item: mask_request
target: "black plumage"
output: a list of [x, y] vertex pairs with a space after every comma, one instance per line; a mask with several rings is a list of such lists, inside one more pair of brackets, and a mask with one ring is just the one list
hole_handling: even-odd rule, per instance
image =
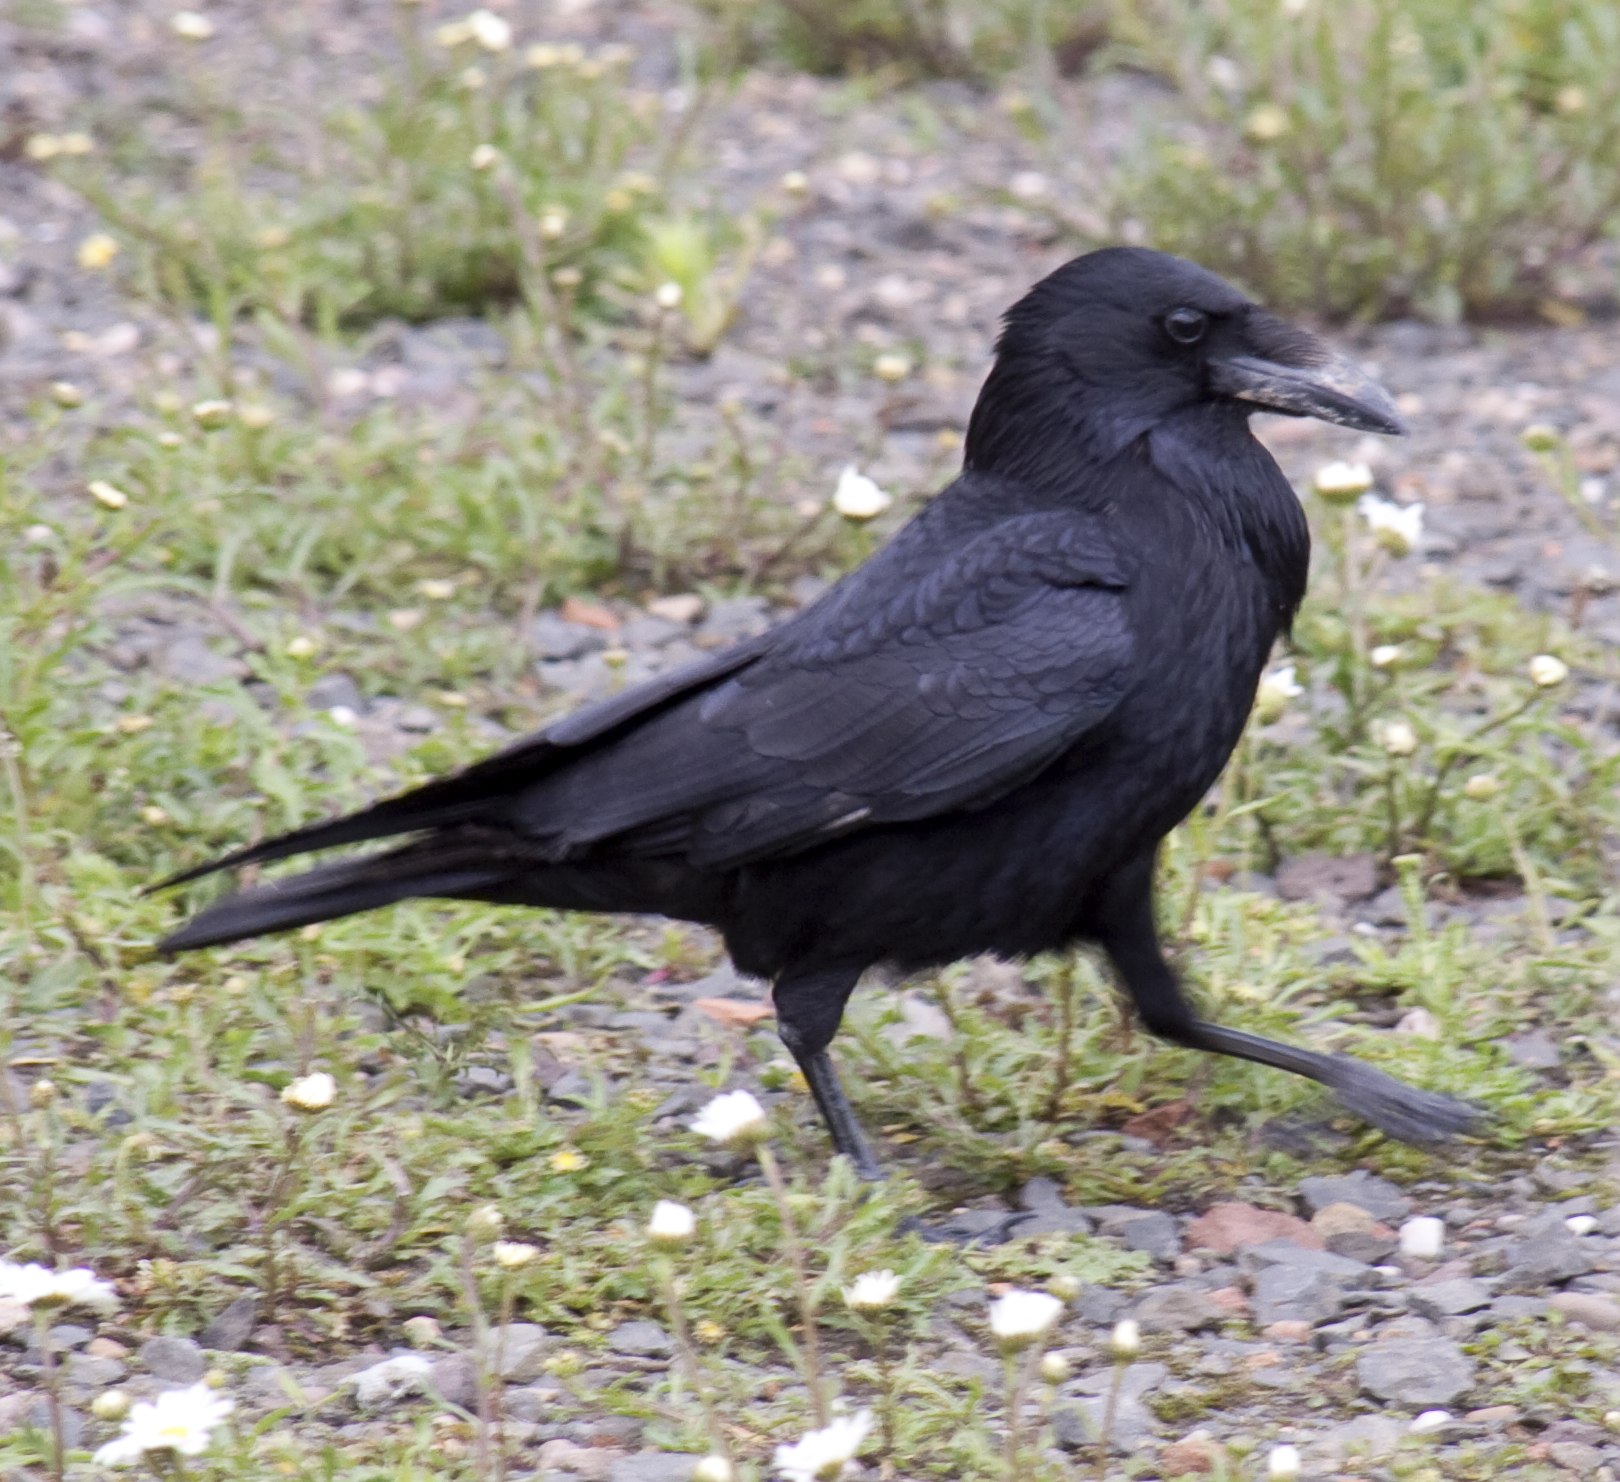
[[1153, 926], [1152, 875], [1157, 845], [1213, 784], [1243, 730], [1263, 667], [1305, 592], [1310, 537], [1296, 495], [1247, 424], [1263, 408], [1389, 433], [1403, 430], [1383, 391], [1313, 336], [1269, 316], [1212, 274], [1161, 253], [1112, 248], [1067, 263], [1012, 308], [968, 430], [963, 473], [868, 562], [778, 629], [582, 711], [467, 770], [346, 817], [266, 842], [184, 875], [407, 833], [406, 844], [258, 887], [209, 907], [165, 942], [167, 950], [209, 946], [423, 895], [582, 910], [661, 913], [718, 927], [739, 970], [772, 979], [781, 1035], [805, 1070], [838, 1145], [870, 1176], [877, 1172], [825, 1052], [860, 973], [877, 962], [912, 970], [986, 952], [1012, 958], [1090, 940], [1107, 950], [1148, 1028], [1175, 1041], [1295, 1070], [1332, 1086], [1349, 1105], [1395, 1136], [1423, 1140], [1467, 1128], [1473, 1111], [1346, 1058], [1285, 1046], [1197, 1020], [1161, 956]]

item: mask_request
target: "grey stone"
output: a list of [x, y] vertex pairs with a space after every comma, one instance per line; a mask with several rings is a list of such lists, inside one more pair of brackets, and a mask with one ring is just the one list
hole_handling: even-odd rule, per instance
[[1337, 1316], [1344, 1304], [1343, 1288], [1339, 1280], [1327, 1273], [1302, 1266], [1276, 1264], [1261, 1270], [1255, 1278], [1252, 1302], [1254, 1320], [1262, 1326], [1277, 1321], [1304, 1321], [1314, 1324]]
[[177, 1337], [161, 1336], [147, 1340], [139, 1350], [140, 1360], [147, 1370], [156, 1377], [180, 1385], [191, 1385], [201, 1380], [207, 1369], [207, 1360], [200, 1347], [192, 1339]]
[[554, 1083], [546, 1092], [549, 1100], [584, 1108], [590, 1104], [592, 1089], [590, 1079], [580, 1070], [570, 1067]]
[[476, 1367], [470, 1355], [460, 1352], [447, 1355], [432, 1363], [427, 1376], [433, 1392], [447, 1402], [467, 1409], [475, 1405], [477, 1396], [477, 1376]]
[[1407, 925], [1406, 901], [1399, 887], [1392, 886], [1379, 893], [1357, 910], [1357, 916], [1375, 925], [1402, 927]]
[[497, 1095], [502, 1095], [511, 1090], [514, 1084], [510, 1076], [490, 1066], [472, 1066], [457, 1075], [454, 1082], [457, 1093], [465, 1097]]
[[408, 704], [400, 707], [394, 715], [394, 724], [396, 728], [407, 733], [426, 734], [439, 729], [441, 723], [437, 714], [427, 706], [418, 704]]
[[116, 1358], [97, 1358], [74, 1352], [68, 1359], [65, 1368], [67, 1382], [90, 1388], [98, 1388], [119, 1382], [127, 1372], [126, 1366]]
[[239, 660], [226, 658], [214, 652], [199, 634], [183, 633], [167, 646], [157, 666], [168, 678], [182, 683], [204, 685], [245, 678], [250, 672], [247, 665]]
[[1130, 1298], [1124, 1293], [1105, 1287], [1086, 1285], [1074, 1305], [1079, 1316], [1086, 1322], [1095, 1326], [1110, 1326], [1119, 1318], [1129, 1304]]
[[1470, 1389], [1474, 1379], [1472, 1363], [1453, 1340], [1436, 1337], [1375, 1342], [1356, 1357], [1356, 1372], [1361, 1389], [1377, 1398], [1407, 1406], [1426, 1407], [1450, 1405]]
[[539, 1422], [556, 1410], [556, 1392], [550, 1388], [532, 1387], [522, 1387], [507, 1390], [502, 1398], [502, 1413], [511, 1419], [531, 1423]]
[[349, 1377], [348, 1381], [353, 1387], [357, 1403], [364, 1409], [374, 1409], [393, 1404], [405, 1398], [426, 1393], [432, 1384], [433, 1365], [424, 1357], [412, 1354], [393, 1357], [368, 1367]]
[[[59, 1409], [65, 1448], [76, 1449], [82, 1444], [85, 1430], [85, 1418], [79, 1411], [65, 1405]], [[27, 1424], [48, 1433], [51, 1425], [48, 1403], [42, 1396], [27, 1412]], [[13, 1477], [19, 1473], [10, 1473]]]
[[1434, 1320], [1477, 1311], [1490, 1306], [1493, 1292], [1483, 1282], [1470, 1278], [1458, 1278], [1437, 1282], [1423, 1283], [1410, 1287], [1406, 1300], [1413, 1311]]
[[1561, 1062], [1561, 1053], [1557, 1044], [1545, 1030], [1539, 1028], [1510, 1036], [1500, 1043], [1507, 1056], [1514, 1064], [1531, 1069], [1555, 1069]]
[[1499, 1285], [1506, 1290], [1533, 1290], [1588, 1273], [1594, 1269], [1594, 1261], [1581, 1239], [1569, 1230], [1561, 1214], [1553, 1213], [1542, 1217], [1523, 1229], [1518, 1239], [1508, 1248], [1507, 1256], [1510, 1266]]
[[609, 640], [606, 632], [591, 626], [567, 621], [554, 613], [542, 613], [535, 620], [530, 631], [531, 645], [538, 657], [544, 660], [573, 660], [608, 647]]
[[963, 1245], [976, 1244], [1000, 1244], [1021, 1234], [1027, 1225], [1034, 1222], [1034, 1217], [1024, 1212], [987, 1210], [965, 1210], [951, 1214], [946, 1220], [925, 1227], [927, 1239]]
[[198, 1341], [203, 1348], [217, 1351], [236, 1352], [241, 1350], [250, 1337], [257, 1323], [261, 1302], [256, 1294], [245, 1294], [236, 1298], [200, 1331]]
[[[1100, 1437], [1114, 1380], [1113, 1368], [1074, 1381], [1063, 1389], [1065, 1398], [1054, 1404], [1049, 1415], [1057, 1443], [1069, 1451], [1096, 1444]], [[1112, 1451], [1125, 1452], [1136, 1450], [1155, 1433], [1157, 1422], [1141, 1398], [1164, 1382], [1170, 1373], [1164, 1364], [1146, 1363], [1129, 1365], [1122, 1373], [1109, 1436]]]
[[545, 1356], [557, 1343], [540, 1325], [518, 1322], [492, 1328], [489, 1339], [491, 1362], [504, 1381], [520, 1384], [530, 1383], [540, 1375]]
[[1053, 1179], [1038, 1177], [1029, 1181], [1019, 1192], [1018, 1201], [1020, 1208], [1031, 1213], [1031, 1218], [1018, 1224], [1015, 1232], [1018, 1237], [1055, 1233], [1089, 1234], [1092, 1228], [1091, 1222], [1082, 1210], [1068, 1205], [1062, 1200], [1059, 1186]]
[[1395, 1417], [1382, 1414], [1361, 1415], [1333, 1427], [1313, 1440], [1308, 1448], [1311, 1459], [1325, 1471], [1337, 1471], [1358, 1460], [1381, 1460], [1395, 1453], [1403, 1434], [1403, 1427]]
[[608, 1334], [607, 1343], [610, 1350], [623, 1354], [637, 1356], [665, 1356], [673, 1352], [670, 1336], [659, 1325], [646, 1321], [634, 1321], [622, 1324]]
[[957, 1350], [942, 1354], [931, 1366], [934, 1370], [970, 1379], [979, 1379], [988, 1386], [998, 1384], [1004, 1378], [1002, 1365], [986, 1355], [963, 1350]]
[[1404, 1220], [1411, 1210], [1411, 1202], [1397, 1186], [1362, 1169], [1347, 1175], [1312, 1177], [1302, 1180], [1299, 1187], [1301, 1196], [1313, 1214], [1334, 1203], [1349, 1203], [1365, 1210], [1377, 1220], [1388, 1224]]
[[718, 600], [713, 603], [698, 631], [704, 637], [731, 640], [753, 637], [766, 631], [769, 625], [767, 614], [768, 603], [763, 597], [745, 596]]
[[1398, 1239], [1393, 1235], [1380, 1235], [1371, 1230], [1348, 1230], [1337, 1232], [1327, 1238], [1330, 1252], [1370, 1266], [1378, 1264], [1394, 1254], [1398, 1247]]
[[1580, 1477], [1591, 1477], [1603, 1461], [1603, 1453], [1595, 1446], [1577, 1441], [1561, 1441], [1548, 1444], [1547, 1456], [1555, 1465]]
[[306, 693], [305, 702], [311, 710], [328, 711], [336, 707], [343, 707], [359, 715], [366, 711], [366, 702], [354, 678], [349, 674], [339, 671], [326, 675], [314, 683]]
[[898, 1048], [904, 1048], [913, 1038], [925, 1038], [948, 1044], [953, 1034], [948, 1017], [937, 1005], [916, 993], [903, 993], [895, 996], [894, 1006], [899, 1012], [899, 1020], [885, 1025], [881, 1031], [886, 1039]]
[[609, 1482], [689, 1482], [694, 1468], [702, 1458], [698, 1455], [675, 1453], [644, 1453], [620, 1458], [613, 1463], [609, 1473]]
[[299, 1401], [300, 1387], [291, 1371], [278, 1364], [268, 1363], [251, 1367], [243, 1381], [243, 1389], [251, 1394], [263, 1397], [277, 1404]]
[[1171, 1260], [1180, 1253], [1181, 1243], [1177, 1222], [1170, 1214], [1160, 1211], [1151, 1211], [1139, 1217], [1122, 1222], [1117, 1231], [1127, 1249], [1142, 1251], [1160, 1260]]
[[1543, 1317], [1551, 1308], [1547, 1299], [1538, 1296], [1508, 1294], [1495, 1297], [1490, 1305], [1490, 1317], [1495, 1321], [1504, 1322]]
[[656, 648], [688, 633], [688, 625], [649, 615], [633, 618], [626, 622], [618, 635], [619, 644], [627, 648]]
[[1311, 1270], [1338, 1280], [1349, 1288], [1357, 1285], [1372, 1288], [1380, 1286], [1382, 1279], [1375, 1269], [1364, 1263], [1326, 1251], [1316, 1251], [1279, 1239], [1243, 1248], [1239, 1254], [1239, 1264], [1247, 1272], [1256, 1273], [1269, 1267], [1282, 1265]]
[[1208, 1292], [1186, 1283], [1173, 1283], [1152, 1288], [1137, 1301], [1132, 1314], [1145, 1330], [1152, 1332], [1190, 1331], [1218, 1326], [1227, 1315], [1214, 1301]]
[[1276, 874], [1277, 893], [1285, 900], [1309, 900], [1325, 896], [1348, 900], [1360, 900], [1374, 894], [1378, 888], [1377, 859], [1369, 853], [1340, 857], [1319, 853], [1311, 853], [1284, 860]]

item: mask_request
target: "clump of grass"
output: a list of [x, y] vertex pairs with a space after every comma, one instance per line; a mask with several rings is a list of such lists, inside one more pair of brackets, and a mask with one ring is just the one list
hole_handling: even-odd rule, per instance
[[1050, 51], [1065, 72], [1077, 72], [1104, 39], [1107, 28], [1107, 7], [1088, 0], [990, 0], [967, 4], [957, 0], [857, 0], [853, 3], [831, 3], [827, 0], [770, 0], [765, 6], [741, 5], [734, 0], [704, 0], [704, 10], [726, 30], [734, 54], [751, 60], [769, 58], [818, 75], [870, 74], [897, 80], [950, 77], [982, 78], [1004, 74], [1037, 58], [1044, 64]]
[[380, 72], [370, 103], [304, 98], [314, 133], [292, 134], [273, 110], [247, 123], [236, 115], [251, 99], [224, 99], [208, 51], [178, 41], [171, 67], [204, 125], [205, 143], [166, 159], [150, 159], [142, 134], [120, 134], [111, 153], [61, 157], [55, 167], [92, 201], [119, 239], [131, 246], [132, 273], [150, 298], [224, 322], [257, 311], [318, 329], [357, 328], [384, 317], [418, 320], [484, 311], [522, 296], [522, 230], [490, 164], [502, 159], [523, 210], [539, 226], [551, 268], [578, 274], [572, 297], [583, 311], [598, 313], [638, 262], [641, 215], [663, 197], [674, 158], [656, 146], [660, 100], [625, 88], [629, 49], [529, 42], [506, 27], [452, 22], [428, 29], [417, 7], [399, 6], [399, 46]]
[[1188, 0], [1122, 0], [1113, 13], [1114, 36], [1126, 56], [1172, 81], [1178, 105], [1145, 123], [1135, 154], [1106, 186], [1116, 233], [1128, 222], [1154, 246], [1190, 257], [1241, 282], [1271, 304], [1339, 317], [1372, 318], [1414, 313], [1436, 320], [1523, 313], [1544, 304], [1563, 318], [1580, 311], [1564, 303], [1564, 270], [1610, 229], [1620, 204], [1620, 138], [1612, 124], [1620, 98], [1620, 20], [1603, 0], [1567, 3], [1362, 0], [1330, 5], [1311, 0], [1236, 0], [1216, 8]]

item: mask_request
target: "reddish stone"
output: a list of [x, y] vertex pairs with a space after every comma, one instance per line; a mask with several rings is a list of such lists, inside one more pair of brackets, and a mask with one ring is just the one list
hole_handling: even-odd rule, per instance
[[1170, 1141], [1176, 1128], [1191, 1118], [1194, 1109], [1189, 1101], [1182, 1099], [1154, 1107], [1127, 1120], [1121, 1127], [1122, 1133], [1144, 1139], [1161, 1148]]
[[1157, 1465], [1160, 1472], [1169, 1476], [1212, 1472], [1222, 1449], [1211, 1433], [1205, 1430], [1196, 1430], [1182, 1439], [1166, 1446], [1160, 1451]]
[[693, 1006], [718, 1023], [731, 1027], [749, 1027], [765, 1019], [774, 1017], [774, 1010], [771, 1005], [755, 1001], [744, 1001], [721, 997], [695, 1000]]
[[1321, 1251], [1327, 1249], [1323, 1236], [1302, 1219], [1278, 1211], [1262, 1209], [1245, 1203], [1234, 1202], [1215, 1205], [1191, 1224], [1186, 1231], [1185, 1244], [1189, 1249], [1206, 1248], [1226, 1255], [1243, 1246], [1258, 1245], [1277, 1239], [1288, 1240], [1306, 1249]]

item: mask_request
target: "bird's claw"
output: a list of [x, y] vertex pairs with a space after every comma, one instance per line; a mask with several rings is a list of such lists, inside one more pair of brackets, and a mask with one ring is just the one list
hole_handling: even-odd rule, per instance
[[1330, 1086], [1347, 1108], [1389, 1136], [1409, 1144], [1426, 1145], [1483, 1131], [1491, 1118], [1488, 1108], [1438, 1093], [1421, 1090], [1355, 1059], [1342, 1057]]

